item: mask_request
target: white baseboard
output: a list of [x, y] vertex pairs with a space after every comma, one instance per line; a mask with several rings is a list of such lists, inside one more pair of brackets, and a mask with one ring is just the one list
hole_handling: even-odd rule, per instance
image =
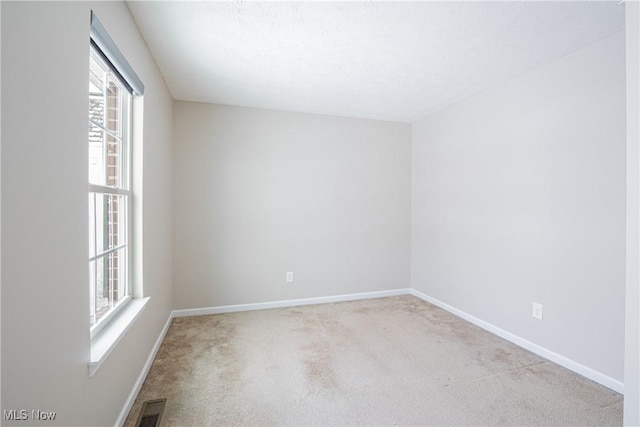
[[341, 295], [333, 296], [277, 301], [261, 303], [233, 305], [176, 310], [172, 312], [172, 317], [179, 317], [203, 315], [226, 313], [267, 309], [276, 308], [318, 304], [345, 301], [368, 299], [411, 294], [410, 288], [392, 290]]
[[479, 327], [519, 346], [585, 377], [621, 394], [624, 394], [624, 383], [604, 374], [545, 348], [504, 330], [465, 312], [436, 299], [414, 289], [410, 289], [410, 294], [422, 299], [439, 307]]
[[150, 369], [157, 353], [165, 337], [173, 318], [172, 312], [171, 313], [157, 339], [143, 367], [141, 372], [136, 381], [116, 421], [115, 427], [122, 427], [124, 424]]

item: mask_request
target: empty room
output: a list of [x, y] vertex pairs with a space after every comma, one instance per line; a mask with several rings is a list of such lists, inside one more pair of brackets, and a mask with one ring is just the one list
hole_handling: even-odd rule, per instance
[[486, 1], [380, 2], [2, 1], [0, 5], [1, 146], [0, 291], [0, 425], [120, 426], [307, 425], [640, 425], [640, 4], [636, 1]]

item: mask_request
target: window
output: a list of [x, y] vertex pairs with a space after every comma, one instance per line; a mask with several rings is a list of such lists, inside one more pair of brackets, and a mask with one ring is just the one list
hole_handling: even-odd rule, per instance
[[132, 94], [125, 87], [107, 63], [100, 55], [95, 47], [91, 46], [89, 77], [89, 200], [90, 325], [94, 328], [111, 312], [130, 297], [130, 253], [129, 242], [131, 217], [130, 212], [131, 200], [130, 181], [131, 172], [130, 151], [130, 133]]
[[89, 306], [91, 333], [93, 338], [131, 298], [132, 292], [131, 274], [132, 266], [131, 230], [132, 218], [132, 191], [131, 132], [133, 121], [133, 97], [142, 94], [144, 87], [95, 16], [92, 13], [89, 64], [88, 139], [89, 237], [89, 276], [90, 296]]

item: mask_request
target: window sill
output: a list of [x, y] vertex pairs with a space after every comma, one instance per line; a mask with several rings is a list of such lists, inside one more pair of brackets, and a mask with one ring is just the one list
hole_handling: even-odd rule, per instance
[[89, 363], [89, 377], [93, 376], [99, 368], [143, 311], [150, 298], [146, 298], [132, 299], [104, 329], [95, 337], [91, 341], [91, 359]]

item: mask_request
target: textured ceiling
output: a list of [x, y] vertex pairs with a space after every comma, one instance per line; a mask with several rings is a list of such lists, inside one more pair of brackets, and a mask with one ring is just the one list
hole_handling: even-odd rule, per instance
[[524, 73], [623, 29], [624, 25], [624, 6], [615, 2], [270, 2], [245, 2], [131, 1], [128, 5], [175, 99], [192, 101], [407, 122], [412, 122], [491, 86]]

